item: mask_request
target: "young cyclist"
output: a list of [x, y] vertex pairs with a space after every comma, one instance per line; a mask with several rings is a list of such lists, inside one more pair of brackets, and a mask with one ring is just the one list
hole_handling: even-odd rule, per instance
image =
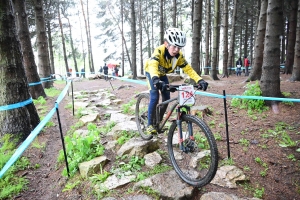
[[[170, 99], [170, 92], [165, 91], [166, 87], [169, 83], [168, 79], [166, 75], [173, 72], [178, 66], [192, 79], [205, 91], [208, 87], [208, 83], [203, 80], [193, 69], [191, 66], [185, 59], [182, 52], [180, 51], [186, 44], [186, 34], [177, 28], [170, 28], [165, 31], [164, 38], [164, 43], [156, 48], [153, 53], [151, 57], [146, 61], [145, 66], [145, 70], [148, 84], [150, 91], [150, 101], [148, 109], [148, 126], [145, 134], [154, 134], [157, 132], [153, 126], [153, 117], [155, 114], [155, 108], [159, 101], [159, 90], [161, 91], [162, 101]], [[161, 108], [160, 113], [162, 118], [167, 108], [167, 104]]]

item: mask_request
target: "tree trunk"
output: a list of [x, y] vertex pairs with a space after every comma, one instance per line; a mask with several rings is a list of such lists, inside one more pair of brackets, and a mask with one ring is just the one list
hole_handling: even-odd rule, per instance
[[131, 49], [132, 61], [133, 79], [136, 79], [137, 75], [136, 57], [136, 27], [135, 10], [135, 2], [134, 0], [130, 0], [131, 12]]
[[71, 26], [69, 18], [65, 16], [66, 20], [67, 18], [70, 34], [70, 43], [72, 52], [72, 56], [74, 63], [74, 67], [76, 72], [76, 76], [79, 77], [79, 70], [77, 64], [76, 58], [76, 54], [73, 42], [72, 30], [72, 26]]
[[[38, 60], [38, 64], [39, 74], [41, 78], [50, 78], [50, 63], [49, 54], [48, 43], [46, 34], [45, 23], [43, 7], [43, 0], [34, 0], [35, 12], [36, 34], [37, 32], [37, 42]], [[43, 87], [46, 88], [50, 88], [54, 85], [52, 81], [46, 81], [44, 82], [43, 83]]]
[[[121, 34], [122, 40], [123, 41], [126, 52], [127, 57], [130, 67], [130, 68], [133, 73], [134, 69], [132, 68], [132, 64], [129, 51], [127, 45], [124, 35], [124, 31], [123, 31], [124, 29], [122, 28], [118, 25], [117, 25], [119, 30]], [[116, 19], [115, 18], [111, 10], [110, 11], [110, 7], [108, 7], [109, 12], [112, 18], [117, 22], [119, 21]], [[122, 24], [123, 26], [123, 23]], [[135, 34], [136, 36], [136, 33]], [[135, 41], [136, 43], [136, 40]]]
[[88, 4], [89, 0], [87, 0], [87, 24], [88, 30], [87, 28], [88, 34], [89, 50], [89, 54], [90, 58], [91, 66], [92, 71], [90, 72], [95, 72], [93, 57], [92, 45], [91, 38], [92, 38], [91, 35], [90, 23], [89, 18], [89, 6], [88, 8], [89, 2]]
[[164, 14], [163, 10], [164, 0], [160, 0], [160, 44], [163, 44], [164, 42], [164, 24], [163, 26], [164, 18]]
[[205, 63], [204, 74], [207, 75], [208, 75], [210, 70], [209, 70], [211, 66], [210, 59], [210, 38], [210, 23], [211, 19], [210, 18], [211, 12], [210, 5], [211, 7], [210, 0], [206, 0], [206, 21], [205, 38], [206, 53], [205, 56]]
[[[82, 30], [81, 20], [80, 15], [78, 10], [78, 14], [80, 27], [81, 32], [80, 30], [81, 42], [82, 50], [83, 64], [83, 68], [85, 73], [86, 73], [86, 64], [85, 66], [86, 62], [85, 64], [86, 53], [84, 49], [84, 44]], [[84, 73], [83, 77], [87, 77], [85, 76], [86, 74], [85, 75]]]
[[[27, 16], [26, 12], [25, 3], [24, 1], [16, 2], [16, 0], [13, 0], [13, 6], [16, 18], [16, 23], [18, 34], [19, 39], [20, 41], [23, 58], [24, 66], [27, 78], [29, 83], [36, 83], [40, 82], [40, 78], [37, 71], [37, 67], [35, 62], [34, 57], [32, 46], [30, 38], [30, 33], [29, 33]], [[39, 99], [37, 98], [41, 96], [46, 98], [46, 94], [42, 85], [43, 84], [35, 84], [31, 86], [30, 86], [29, 90], [31, 95], [33, 99]]]
[[51, 74], [55, 74], [56, 73], [55, 70], [54, 58], [53, 47], [52, 39], [51, 30], [51, 24], [49, 20], [48, 20], [46, 24], [46, 26], [47, 30], [46, 30], [48, 38], [49, 44], [50, 61], [50, 70]]
[[176, 16], [177, 10], [177, 1], [175, 0], [173, 0], [173, 5], [172, 10], [173, 8], [172, 19], [172, 26], [175, 27], [176, 27], [176, 22], [177, 14]]
[[228, 64], [228, 0], [224, 0], [223, 9], [223, 49], [223, 73], [222, 77], [228, 77]]
[[292, 75], [290, 79], [290, 81], [300, 81], [300, 3], [298, 3], [297, 18], [296, 36], [295, 52], [294, 59], [294, 63], [293, 68]]
[[227, 65], [229, 69], [229, 74], [231, 74], [231, 69], [235, 67], [234, 62], [235, 58], [234, 60], [235, 39], [236, 28], [234, 27], [236, 26], [237, 12], [238, 0], [234, 0], [234, 6], [232, 19], [231, 30], [230, 42], [229, 49], [228, 63]]
[[[12, 9], [10, 1], [1, 1], [0, 4], [0, 26], [1, 27], [0, 32], [1, 35], [0, 46], [0, 105], [9, 105], [23, 102], [27, 100], [30, 102], [31, 95], [30, 97], [28, 82], [25, 73], [25, 71], [22, 60], [22, 56], [20, 44], [17, 38], [17, 32]], [[37, 125], [40, 122], [38, 114], [33, 103], [31, 103], [21, 107], [8, 110], [0, 111], [0, 137], [2, 137], [6, 134], [12, 134], [13, 138], [17, 139], [17, 143], [23, 141]]]
[[289, 74], [293, 73], [292, 72], [294, 59], [295, 49], [296, 32], [297, 20], [297, 14], [298, 0], [290, 0], [291, 9], [289, 15], [289, 27], [288, 38], [287, 53], [284, 71], [284, 73]]
[[[281, 97], [280, 84], [280, 76], [279, 78], [280, 70], [280, 42], [279, 37], [282, 32], [283, 10], [282, 11], [283, 5], [283, 0], [269, 0], [268, 3], [267, 15], [266, 32], [264, 44], [264, 52], [263, 61], [262, 74], [260, 82], [260, 86], [262, 91], [262, 95], [268, 97]], [[269, 105], [277, 104], [279, 102], [265, 102]]]
[[245, 12], [246, 17], [245, 24], [245, 34], [243, 40], [244, 38], [244, 56], [247, 56], [249, 59], [248, 52], [248, 31], [249, 27], [248, 29], [249, 25], [248, 26], [249, 21], [248, 23], [249, 17], [248, 19], [249, 14], [248, 14], [249, 12], [247, 8], [246, 9], [246, 14]]
[[90, 46], [89, 38], [88, 29], [88, 25], [85, 14], [84, 10], [83, 1], [84, 0], [80, 0], [81, 2], [82, 12], [84, 20], [85, 26], [86, 35], [87, 39], [88, 48], [87, 49], [88, 59], [90, 72], [93, 72], [92, 65], [91, 66], [91, 61]]
[[142, 32], [143, 34], [142, 27], [142, 2], [139, 1], [139, 29], [140, 45], [140, 72], [143, 76], [144, 73], [143, 62], [143, 39]]
[[202, 1], [198, 0], [195, 0], [194, 5], [194, 15], [193, 19], [194, 19], [193, 23], [193, 27], [192, 50], [192, 55], [191, 64], [193, 68], [197, 73], [197, 74], [201, 75], [200, 64], [200, 38], [201, 30], [202, 12]]
[[[123, 14], [124, 4], [124, 0], [121, 0], [121, 35], [123, 39], [124, 25], [124, 24], [123, 17], [124, 19]], [[124, 41], [122, 38], [122, 78], [124, 75]]]
[[248, 80], [253, 81], [262, 79], [261, 78], [263, 61], [264, 43], [264, 42], [266, 30], [267, 9], [268, 5], [268, 0], [262, 0], [261, 3], [260, 9], [260, 13], [258, 25], [256, 33], [255, 42], [254, 59], [252, 62], [252, 71], [248, 79]]
[[[65, 38], [64, 35], [62, 23], [61, 18], [60, 12], [60, 8], [58, 5], [58, 17], [59, 23], [61, 34], [62, 43], [63, 49], [64, 59], [66, 71], [67, 76], [69, 73], [69, 69], [71, 69], [72, 69], [71, 67], [69, 68], [68, 63], [66, 52]], [[70, 75], [71, 77], [71, 74]]]
[[210, 75], [213, 80], [219, 80], [218, 75], [217, 77], [218, 71], [217, 73], [218, 61], [218, 50], [219, 32], [218, 26], [219, 12], [219, 0], [214, 0], [215, 3], [214, 8], [214, 25], [213, 30], [214, 28], [213, 37], [213, 45], [212, 62], [212, 70]]

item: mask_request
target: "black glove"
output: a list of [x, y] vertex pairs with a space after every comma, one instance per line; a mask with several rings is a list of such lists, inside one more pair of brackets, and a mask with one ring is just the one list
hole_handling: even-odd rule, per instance
[[152, 78], [153, 84], [155, 87], [163, 92], [167, 89], [167, 84], [165, 84], [165, 82], [160, 80], [158, 77], [155, 76]]
[[208, 86], [208, 83], [202, 79], [203, 80], [199, 80], [198, 83], [199, 86], [198, 87], [199, 89], [203, 89], [203, 91], [207, 91], [206, 90]]

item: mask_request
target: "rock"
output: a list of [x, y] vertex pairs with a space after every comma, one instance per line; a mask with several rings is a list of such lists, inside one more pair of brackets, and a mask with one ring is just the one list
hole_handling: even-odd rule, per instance
[[146, 154], [154, 151], [158, 149], [159, 147], [158, 140], [156, 139], [148, 140], [144, 140], [140, 138], [132, 138], [124, 144], [117, 152], [117, 156], [121, 156], [125, 154], [129, 154], [129, 156], [131, 156], [135, 155], [140, 157], [144, 157]]
[[152, 152], [154, 153], [147, 154], [144, 156], [145, 160], [145, 165], [152, 168], [158, 164], [161, 163], [162, 160], [161, 156], [156, 152]]
[[208, 192], [210, 193], [206, 193], [201, 196], [200, 200], [260, 200], [257, 198], [240, 198], [232, 194], [228, 194], [221, 192]]
[[97, 191], [97, 190], [101, 192], [105, 190], [109, 190], [113, 189], [118, 188], [125, 185], [129, 183], [137, 177], [135, 175], [123, 176], [120, 178], [119, 178], [115, 175], [110, 175], [105, 182], [95, 186], [95, 190]]
[[98, 119], [100, 118], [99, 114], [96, 113], [92, 114], [94, 113], [87, 115], [81, 117], [80, 120], [81, 121], [85, 124], [88, 124], [90, 122], [94, 122]]
[[90, 177], [92, 175], [101, 171], [101, 167], [102, 169], [108, 161], [109, 161], [106, 156], [99, 156], [101, 157], [97, 157], [89, 161], [81, 163], [78, 165], [81, 176], [85, 178]]
[[172, 171], [164, 172], [166, 173], [157, 174], [151, 177], [137, 183], [133, 186], [134, 191], [135, 190], [141, 187], [149, 187], [154, 190], [158, 192], [160, 196], [160, 199], [172, 199], [177, 200], [190, 199], [192, 198], [192, 194], [195, 188], [183, 182], [179, 177], [174, 170], [170, 170]]
[[224, 187], [233, 188], [237, 188], [236, 182], [239, 181], [243, 181], [247, 178], [246, 177], [241, 169], [240, 169], [235, 166], [231, 166], [227, 165], [228, 166], [223, 166], [218, 169], [216, 174], [214, 178], [211, 182], [213, 184], [218, 185]]

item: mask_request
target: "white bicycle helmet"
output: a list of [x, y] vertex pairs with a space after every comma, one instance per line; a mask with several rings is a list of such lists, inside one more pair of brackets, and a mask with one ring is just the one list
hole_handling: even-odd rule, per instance
[[186, 34], [179, 29], [177, 28], [170, 28], [166, 30], [165, 33], [164, 37], [170, 45], [176, 46], [181, 48], [185, 46], [186, 44]]

